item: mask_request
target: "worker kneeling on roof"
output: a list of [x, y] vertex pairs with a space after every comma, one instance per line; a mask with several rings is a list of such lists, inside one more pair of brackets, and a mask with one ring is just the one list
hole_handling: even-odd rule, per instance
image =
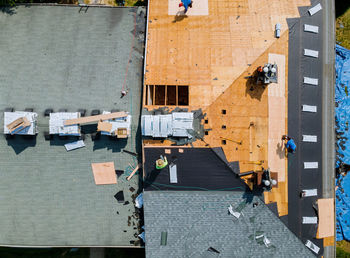
[[295, 153], [296, 149], [296, 145], [293, 139], [287, 135], [283, 135], [282, 137], [283, 138], [281, 139], [286, 141], [285, 146], [287, 148], [288, 152]]
[[162, 169], [168, 165], [168, 162], [166, 157], [163, 157], [161, 154], [160, 159], [156, 160], [156, 169]]

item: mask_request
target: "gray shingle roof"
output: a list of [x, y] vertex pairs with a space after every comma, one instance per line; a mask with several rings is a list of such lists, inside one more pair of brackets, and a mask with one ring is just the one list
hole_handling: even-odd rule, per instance
[[[144, 195], [144, 207], [146, 250], [146, 256], [151, 258], [160, 257], [247, 257], [314, 257], [311, 251], [307, 249], [301, 241], [278, 219], [259, 198], [242, 192], [219, 192], [209, 191], [205, 192], [189, 191], [146, 191]], [[243, 208], [241, 217], [237, 219], [228, 213], [228, 207], [230, 203], [235, 209], [241, 204]], [[268, 249], [264, 244], [258, 243], [254, 237], [262, 233], [271, 241], [271, 245]], [[161, 232], [167, 232], [167, 245], [160, 246]], [[210, 247], [217, 249], [221, 254], [215, 254], [206, 250]], [[258, 202], [259, 206], [253, 207], [254, 202]]]
[[[44, 6], [20, 6], [15, 9], [15, 14], [0, 13], [0, 57], [0, 132], [3, 132], [3, 110], [7, 107], [14, 107], [18, 110], [33, 108], [38, 114], [39, 133], [35, 140], [24, 140], [18, 137], [8, 141], [0, 134], [0, 245], [47, 246], [131, 246], [130, 241], [139, 239], [134, 235], [139, 231], [133, 227], [139, 222], [136, 218], [130, 218], [128, 227], [128, 217], [133, 215], [134, 210], [131, 195], [136, 193], [138, 187], [138, 176], [134, 176], [131, 181], [127, 181], [124, 175], [118, 178], [118, 185], [95, 186], [90, 163], [114, 161], [116, 169], [124, 170], [130, 164], [138, 164], [132, 155], [120, 152], [123, 148], [135, 152], [140, 109], [143, 39], [143, 33], [136, 32], [135, 47], [133, 51], [127, 78], [128, 95], [121, 99], [120, 93], [124, 78], [133, 36], [135, 8], [89, 8], [87, 12], [79, 12], [80, 7]], [[43, 132], [48, 130], [48, 119], [43, 116], [45, 108], [52, 108], [56, 111], [61, 108], [66, 108], [71, 112], [76, 111], [80, 108], [86, 109], [88, 114], [94, 109], [106, 110], [117, 109], [128, 111], [133, 115], [132, 134], [126, 142], [106, 137], [93, 142], [88, 134], [85, 141], [87, 147], [67, 153], [63, 144], [73, 140], [61, 140], [45, 141]], [[118, 203], [113, 196], [120, 190], [124, 190], [125, 200], [130, 202], [129, 206]], [[144, 17], [137, 15], [137, 28], [144, 30]], [[131, 186], [136, 189], [133, 193], [128, 190]]]

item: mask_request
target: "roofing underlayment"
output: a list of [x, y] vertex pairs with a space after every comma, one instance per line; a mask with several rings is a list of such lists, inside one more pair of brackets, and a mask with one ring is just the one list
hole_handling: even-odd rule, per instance
[[[148, 191], [149, 190], [192, 190], [196, 191], [200, 190], [233, 191], [244, 191], [247, 187], [243, 180], [237, 177], [237, 175], [216, 152], [214, 149], [208, 148], [191, 148], [171, 147], [167, 148], [145, 147], [143, 155], [144, 157], [144, 190]], [[171, 183], [171, 178], [170, 167], [166, 167], [160, 170], [155, 168], [155, 160], [159, 159], [160, 155], [167, 158], [169, 165], [176, 165], [177, 175], [176, 173], [177, 183]]]
[[[323, 253], [323, 245], [330, 245], [334, 244], [334, 235], [324, 239], [319, 239], [315, 225], [306, 225], [301, 223], [302, 217], [307, 216], [313, 217], [318, 215], [314, 207], [317, 200], [323, 197], [322, 178], [322, 97], [324, 91], [322, 80], [322, 54], [323, 42], [322, 44], [323, 25], [322, 10], [310, 16], [308, 11], [311, 7], [303, 7], [299, 9], [302, 17], [288, 20], [289, 28], [289, 71], [288, 84], [290, 90], [288, 96], [288, 133], [294, 140], [297, 146], [297, 153], [289, 155], [288, 162], [288, 206], [289, 214], [283, 218], [291, 230], [304, 241], [309, 240], [321, 248], [319, 253]], [[317, 189], [317, 196], [312, 196], [305, 198], [300, 198], [300, 194], [301, 188]], [[321, 28], [318, 34], [303, 31], [304, 24], [311, 24]], [[313, 49], [319, 52], [318, 58], [303, 55], [303, 49]], [[316, 106], [316, 112], [303, 112], [302, 105], [309, 105]], [[305, 77], [313, 78], [317, 79], [318, 85], [313, 85], [309, 83], [305, 83]], [[305, 135], [313, 135], [318, 140], [308, 141], [303, 140]], [[312, 6], [316, 6], [319, 1], [312, 1]]]
[[[16, 7], [11, 15], [0, 11], [1, 34], [0, 47], [0, 120], [3, 124], [3, 109], [10, 107], [20, 110], [31, 107], [38, 115], [38, 136], [29, 139], [17, 136], [7, 140], [0, 136], [0, 226], [1, 230], [0, 245], [33, 246], [133, 246], [138, 244], [138, 215], [132, 201], [139, 190], [137, 173], [129, 182], [126, 178], [138, 162], [135, 156], [121, 151], [139, 152], [140, 148], [136, 141], [139, 125], [145, 18], [145, 8], [99, 8], [89, 7], [87, 11], [79, 12], [80, 6], [29, 6]], [[131, 134], [127, 139], [117, 139], [103, 136], [93, 141], [90, 134], [96, 131], [97, 124], [79, 126], [85, 137], [85, 147], [67, 152], [64, 145], [76, 141], [77, 137], [63, 137], [55, 136], [50, 140], [45, 140], [44, 132], [49, 130], [49, 117], [44, 117], [44, 111], [51, 107], [55, 113], [64, 108], [69, 112], [76, 112], [80, 109], [86, 109], [86, 117], [95, 109], [110, 111], [116, 109], [129, 112], [132, 117]], [[116, 184], [96, 186], [90, 163], [113, 162], [119, 176]], [[125, 206], [113, 197], [121, 189], [124, 193]], [[126, 77], [125, 89], [129, 90], [127, 96], [120, 98], [120, 93]]]

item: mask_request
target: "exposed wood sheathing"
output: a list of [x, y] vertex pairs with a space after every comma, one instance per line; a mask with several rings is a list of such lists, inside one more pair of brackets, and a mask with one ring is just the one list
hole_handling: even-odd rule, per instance
[[[208, 122], [204, 127], [210, 130], [204, 138], [205, 142], [197, 141], [192, 145], [204, 147], [207, 143], [212, 147], [222, 146], [229, 161], [240, 161], [241, 172], [269, 167], [268, 156], [268, 148], [269, 123], [269, 105], [268, 90], [261, 87], [256, 87], [254, 79], [247, 79], [246, 76], [252, 76], [257, 67], [268, 62], [268, 54], [277, 54], [285, 56], [284, 87], [286, 97], [288, 90], [288, 35], [286, 19], [299, 16], [297, 7], [311, 4], [306, 0], [283, 1], [251, 0], [231, 1], [223, 0], [216, 1], [208, 0], [209, 16], [195, 16], [177, 17], [168, 14], [168, 3], [160, 0], [150, 0], [145, 81], [145, 85], [189, 85], [189, 110], [193, 109], [202, 108], [207, 115]], [[287, 170], [284, 174], [279, 175], [278, 188], [274, 188], [271, 192], [265, 195], [266, 202], [277, 202], [280, 216], [288, 214]], [[287, 109], [287, 102], [285, 98], [285, 103], [278, 103], [285, 106], [285, 116], [277, 127], [286, 129]], [[274, 38], [274, 27], [277, 22], [282, 25], [281, 38]], [[170, 141], [145, 141], [144, 144], [169, 145]], [[252, 161], [263, 161], [262, 166], [252, 163]], [[232, 139], [224, 144], [221, 137]], [[226, 114], [222, 114], [222, 110], [226, 110]], [[237, 143], [242, 141], [241, 145]]]

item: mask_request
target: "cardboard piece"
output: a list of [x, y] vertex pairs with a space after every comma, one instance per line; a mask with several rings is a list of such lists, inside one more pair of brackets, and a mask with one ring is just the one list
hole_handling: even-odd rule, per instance
[[93, 163], [91, 164], [95, 182], [96, 185], [107, 184], [115, 184], [117, 183], [117, 179], [115, 171], [114, 162], [106, 162], [104, 163]]
[[64, 120], [64, 125], [70, 125], [81, 124], [92, 123], [107, 120], [124, 117], [128, 116], [126, 112], [113, 112], [115, 113], [104, 114], [93, 116], [82, 117], [75, 119]]
[[17, 132], [22, 130], [31, 125], [31, 124], [27, 118], [25, 117], [21, 117], [8, 124], [7, 127], [9, 129], [10, 133], [17, 131]]
[[329, 198], [327, 199], [318, 199], [318, 211], [319, 221], [317, 234], [317, 238], [323, 238], [327, 237], [334, 236], [335, 233], [334, 228], [334, 200], [333, 198]]
[[103, 122], [99, 121], [98, 124], [97, 130], [100, 131], [110, 132], [112, 128], [112, 124], [108, 122]]

